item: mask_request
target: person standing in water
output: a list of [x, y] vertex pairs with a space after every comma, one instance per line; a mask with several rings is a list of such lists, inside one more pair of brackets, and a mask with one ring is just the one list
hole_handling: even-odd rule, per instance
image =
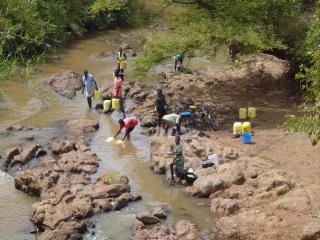
[[122, 129], [125, 128], [126, 130], [125, 134], [122, 140], [123, 141], [124, 141], [126, 137], [130, 140], [130, 134], [139, 123], [138, 119], [135, 117], [131, 117], [124, 119], [120, 119], [119, 122], [120, 127], [118, 131], [114, 137], [114, 139], [120, 134]]
[[124, 104], [123, 95], [123, 91], [124, 75], [123, 73], [119, 73], [117, 70], [114, 75], [114, 79], [112, 91], [112, 98], [117, 99], [119, 99], [120, 109], [120, 110], [122, 113], [124, 118], [126, 117], [125, 114]]
[[121, 63], [126, 61], [127, 59], [127, 57], [125, 53], [124, 53], [122, 48], [120, 48], [117, 54], [117, 59], [118, 65], [117, 69], [121, 72], [125, 71], [123, 70], [125, 69], [121, 69]]
[[92, 99], [94, 91], [94, 90], [98, 90], [97, 84], [95, 79], [94, 78], [92, 74], [88, 73], [88, 71], [86, 70], [84, 70], [82, 80], [82, 94], [84, 94], [84, 90], [86, 90], [86, 95], [88, 106], [91, 111], [92, 107]]

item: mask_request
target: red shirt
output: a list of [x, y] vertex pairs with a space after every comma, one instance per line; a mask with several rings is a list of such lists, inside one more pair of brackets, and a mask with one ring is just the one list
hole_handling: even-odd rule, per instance
[[129, 128], [133, 128], [138, 125], [139, 122], [137, 118], [135, 117], [131, 117], [124, 119], [124, 123], [126, 123], [122, 126], [120, 127], [123, 128], [123, 127], [127, 129]]

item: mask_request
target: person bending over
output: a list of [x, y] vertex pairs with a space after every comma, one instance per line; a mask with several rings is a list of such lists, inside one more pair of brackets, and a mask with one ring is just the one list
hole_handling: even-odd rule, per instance
[[125, 119], [120, 119], [119, 122], [120, 127], [118, 131], [114, 137], [115, 138], [120, 134], [123, 128], [127, 129], [126, 130], [125, 134], [122, 140], [123, 141], [124, 141], [126, 137], [130, 140], [130, 134], [138, 124], [139, 122], [137, 118], [135, 117], [129, 117]]
[[174, 59], [174, 67], [175, 71], [179, 70], [180, 71], [183, 67], [183, 62], [185, 55], [184, 53], [180, 53], [182, 54], [177, 54], [173, 57]]
[[[179, 114], [171, 113], [173, 114], [168, 114], [163, 116], [162, 121], [165, 126], [165, 134], [168, 134], [169, 128], [172, 127], [176, 126], [177, 131], [180, 135], [181, 134], [180, 130], [181, 120], [181, 116]], [[172, 131], [172, 135], [174, 135], [174, 131]]]

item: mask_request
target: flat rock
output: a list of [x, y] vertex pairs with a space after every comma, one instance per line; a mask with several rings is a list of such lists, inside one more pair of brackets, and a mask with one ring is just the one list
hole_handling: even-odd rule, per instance
[[165, 219], [167, 218], [167, 214], [165, 210], [160, 207], [155, 208], [152, 212], [152, 214], [156, 217], [160, 219]]
[[77, 90], [81, 90], [82, 86], [82, 82], [81, 75], [77, 74], [70, 70], [66, 70], [55, 74], [49, 77], [46, 81], [47, 84], [51, 86], [54, 90], [56, 92], [62, 96], [71, 99], [75, 97], [76, 96], [76, 92]]
[[185, 192], [188, 195], [200, 197], [208, 197], [213, 193], [218, 191], [224, 189], [225, 186], [223, 181], [221, 178], [214, 175], [210, 175], [208, 176], [202, 176], [197, 179], [193, 184], [193, 186], [186, 188]]
[[145, 224], [149, 225], [151, 224], [155, 224], [159, 222], [159, 218], [156, 217], [151, 213], [147, 211], [143, 211], [136, 214], [136, 219], [137, 219]]

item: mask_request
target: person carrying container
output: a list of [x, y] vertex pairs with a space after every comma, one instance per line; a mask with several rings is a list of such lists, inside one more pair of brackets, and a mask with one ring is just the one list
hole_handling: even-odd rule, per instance
[[180, 136], [176, 136], [175, 141], [175, 145], [170, 153], [170, 154], [175, 156], [173, 161], [170, 165], [170, 167], [171, 177], [173, 182], [175, 181], [174, 176], [174, 172], [176, 175], [179, 179], [181, 181], [183, 177], [182, 177], [184, 170], [184, 161], [185, 161], [183, 153], [183, 148], [180, 142]]
[[174, 55], [174, 67], [175, 71], [179, 70], [178, 71], [182, 70], [183, 66], [183, 62], [185, 55], [184, 53], [180, 53], [182, 54], [178, 54]]
[[124, 75], [123, 73], [119, 73], [119, 71], [115, 71], [114, 76], [114, 80], [112, 89], [112, 93], [111, 94], [113, 99], [119, 99], [120, 109], [120, 110], [123, 114], [124, 119], [126, 117], [125, 114], [124, 104], [123, 95], [123, 89]]
[[84, 90], [86, 90], [86, 96], [88, 105], [90, 110], [92, 109], [92, 99], [94, 92], [94, 90], [98, 90], [97, 84], [95, 79], [94, 78], [92, 74], [89, 74], [87, 70], [84, 70], [82, 80], [82, 94], [84, 94]]
[[123, 66], [123, 64], [127, 59], [127, 57], [125, 53], [124, 53], [122, 48], [120, 48], [117, 54], [118, 69], [120, 72], [124, 72], [124, 70], [122, 66]]
[[137, 118], [133, 116], [133, 117], [126, 118], [124, 119], [120, 119], [119, 122], [120, 127], [118, 131], [114, 137], [115, 138], [120, 134], [123, 128], [127, 129], [126, 130], [125, 134], [122, 140], [123, 141], [124, 141], [126, 137], [130, 140], [130, 134], [139, 123], [138, 119]]
[[[179, 134], [180, 134], [181, 116], [181, 115], [173, 113], [172, 114], [168, 114], [163, 116], [162, 121], [166, 127], [165, 128], [165, 134], [168, 134], [168, 131], [170, 127], [174, 127], [175, 126], [178, 133]], [[173, 131], [172, 129], [172, 135], [176, 134], [175, 133], [174, 129]]]
[[159, 128], [161, 126], [162, 118], [167, 114], [167, 110], [166, 109], [168, 105], [166, 101], [165, 97], [162, 91], [162, 89], [158, 89], [157, 91], [156, 102], [156, 109], [158, 116], [158, 124]]

